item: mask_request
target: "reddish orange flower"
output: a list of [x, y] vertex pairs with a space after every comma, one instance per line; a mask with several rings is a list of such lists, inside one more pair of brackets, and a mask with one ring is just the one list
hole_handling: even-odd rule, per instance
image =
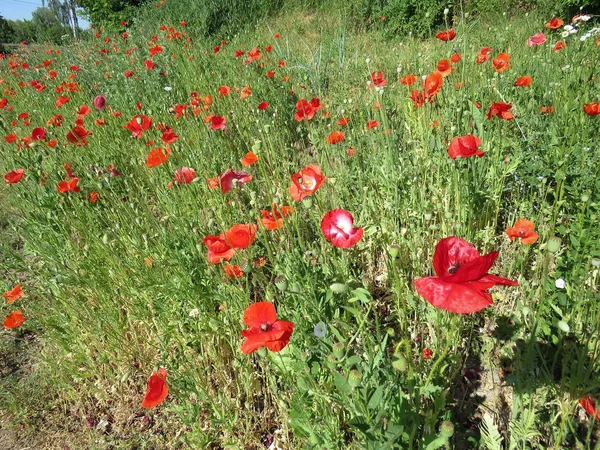
[[152, 118], [147, 117], [143, 115], [136, 115], [123, 127], [132, 132], [132, 136], [136, 138], [141, 138], [144, 131], [146, 131], [151, 127], [152, 123]]
[[381, 124], [378, 121], [374, 120], [371, 120], [367, 121], [367, 129], [372, 129], [377, 127]]
[[600, 104], [596, 102], [590, 102], [592, 103], [585, 104], [583, 107], [584, 112], [589, 116], [595, 116], [600, 114]]
[[56, 108], [57, 107], [61, 107], [68, 102], [69, 102], [70, 98], [70, 97], [59, 96], [55, 103]]
[[435, 72], [429, 75], [428, 75], [426, 79], [423, 83], [423, 87], [427, 95], [430, 99], [434, 96], [438, 94], [441, 89], [443, 82], [443, 78], [441, 74]]
[[346, 126], [349, 122], [349, 118], [345, 117], [342, 117], [341, 119], [337, 121], [337, 124], [341, 126]]
[[596, 410], [596, 403], [594, 399], [590, 395], [586, 395], [578, 401], [579, 403], [588, 415], [595, 416], [597, 421], [600, 421], [600, 409]]
[[384, 76], [383, 72], [379, 71], [380, 72], [375, 72], [371, 73], [371, 83], [372, 81], [371, 87], [383, 87], [387, 84], [387, 80], [384, 77]]
[[231, 90], [232, 89], [228, 86], [220, 86], [218, 89], [219, 93], [219, 97], [228, 96]]
[[280, 213], [278, 210], [277, 205], [273, 203], [272, 206], [272, 211], [264, 210], [261, 211], [262, 217], [261, 221], [266, 230], [271, 231], [283, 227], [284, 222], [282, 217], [287, 217], [296, 210], [289, 206], [283, 206]]
[[467, 135], [465, 136], [458, 137], [452, 140], [449, 146], [448, 151], [449, 156], [453, 159], [455, 159], [459, 156], [463, 158], [474, 156], [482, 157], [484, 153], [478, 149], [481, 144], [481, 139], [472, 135]]
[[462, 58], [460, 54], [459, 53], [455, 53], [451, 55], [451, 62], [456, 63], [458, 63]]
[[4, 323], [4, 327], [7, 329], [11, 329], [18, 328], [25, 320], [21, 311], [13, 311], [5, 318]]
[[416, 76], [412, 74], [409, 74], [404, 77], [400, 79], [400, 83], [409, 86], [413, 84], [417, 81], [417, 77]]
[[23, 292], [22, 289], [21, 284], [17, 284], [14, 288], [5, 292], [2, 296], [3, 297], [7, 299], [7, 304], [11, 304], [12, 303], [23, 296]]
[[433, 352], [431, 349], [427, 348], [425, 348], [424, 350], [423, 348], [422, 354], [423, 358], [427, 360], [432, 358], [431, 357], [433, 356]]
[[251, 151], [247, 153], [246, 154], [240, 161], [243, 166], [250, 166], [258, 161], [259, 159], [257, 155]]
[[530, 76], [520, 76], [515, 82], [513, 86], [518, 87], [527, 87], [531, 85], [532, 79]]
[[327, 142], [330, 144], [336, 144], [344, 141], [345, 137], [344, 132], [340, 131], [333, 131], [335, 132], [331, 132], [327, 138]]
[[446, 31], [437, 32], [436, 37], [438, 39], [446, 42], [451, 41], [456, 37], [456, 32], [453, 27], [450, 30]]
[[231, 279], [235, 278], [239, 278], [243, 276], [244, 272], [242, 271], [240, 266], [238, 265], [225, 264], [222, 268], [223, 271], [226, 276]]
[[555, 30], [563, 26], [564, 25], [564, 21], [559, 18], [554, 17], [550, 22], [549, 22], [545, 24], [545, 27], [549, 29]]
[[561, 51], [559, 50], [567, 48], [566, 44], [562, 39], [555, 44], [553, 51], [556, 52]]
[[157, 406], [163, 402], [167, 396], [169, 390], [166, 382], [166, 378], [168, 373], [166, 369], [162, 368], [157, 371], [153, 372], [149, 380], [146, 393], [141, 405], [144, 408], [151, 408]]
[[325, 106], [320, 104], [320, 99], [314, 98], [309, 102], [304, 99], [299, 100], [296, 104], [296, 111], [294, 115], [295, 120], [298, 121], [307, 120], [307, 121], [312, 119], [317, 111], [323, 108]]
[[146, 167], [150, 168], [158, 166], [166, 162], [172, 151], [167, 147], [166, 149], [158, 148], [154, 148], [148, 153], [146, 163]]
[[173, 180], [179, 184], [188, 184], [192, 182], [196, 177], [196, 172], [193, 168], [187, 167], [183, 167], [175, 171]]
[[241, 347], [241, 351], [246, 354], [251, 353], [263, 346], [274, 352], [279, 352], [289, 343], [294, 327], [292, 322], [277, 320], [277, 316], [275, 308], [273, 304], [269, 302], [258, 302], [249, 306], [244, 313], [244, 322], [249, 329], [242, 331], [242, 336], [245, 338]]
[[494, 116], [501, 118], [505, 120], [511, 120], [514, 118], [513, 114], [509, 111], [512, 107], [512, 104], [508, 104], [503, 102], [494, 102], [490, 107], [487, 113], [487, 119], [491, 119]]
[[510, 60], [511, 58], [509, 54], [505, 52], [501, 52], [495, 59], [493, 59], [492, 63], [497, 73], [498, 72], [502, 72], [509, 69], [510, 67]]
[[88, 131], [82, 126], [77, 125], [71, 130], [67, 133], [66, 137], [69, 142], [78, 146], [88, 145], [87, 139], [87, 135], [88, 137], [94, 133]]
[[534, 231], [535, 225], [533, 222], [526, 219], [520, 219], [515, 223], [514, 227], [509, 227], [505, 230], [507, 234], [512, 241], [518, 238], [522, 239], [521, 240], [522, 244], [526, 245], [530, 245], [536, 242], [539, 238], [538, 234]]
[[301, 170], [297, 173], [292, 175], [292, 183], [289, 189], [290, 194], [294, 200], [301, 201], [306, 197], [312, 195], [326, 181], [326, 177], [321, 173], [321, 169], [319, 166], [311, 164]]
[[233, 248], [226, 242], [224, 233], [219, 235], [220, 236], [211, 235], [204, 237], [203, 243], [207, 246], [208, 250], [207, 258], [210, 264], [219, 264], [223, 258], [223, 260], [228, 261], [232, 259], [236, 252], [237, 251]]
[[213, 190], [218, 188], [219, 186], [219, 179], [216, 177], [214, 177], [207, 180], [207, 184], [209, 188], [209, 189]]
[[20, 182], [21, 180], [25, 175], [25, 171], [23, 168], [19, 168], [19, 169], [9, 172], [4, 176], [5, 182], [7, 184], [15, 184]]
[[438, 62], [437, 69], [437, 73], [439, 73], [442, 77], [446, 77], [450, 75], [452, 71], [452, 67], [449, 60], [442, 60]]
[[75, 177], [73, 177], [66, 181], [62, 181], [58, 183], [57, 191], [60, 193], [75, 192], [80, 192], [80, 187], [78, 186], [79, 178]]
[[236, 224], [226, 231], [224, 235], [227, 242], [232, 248], [239, 249], [244, 249], [250, 246], [254, 241], [257, 228], [255, 224]]
[[95, 203], [98, 199], [98, 193], [93, 191], [94, 192], [90, 192], [89, 197], [90, 204], [91, 203]]
[[540, 106], [540, 111], [544, 114], [549, 114], [555, 111], [553, 106], [542, 106], [541, 108]]

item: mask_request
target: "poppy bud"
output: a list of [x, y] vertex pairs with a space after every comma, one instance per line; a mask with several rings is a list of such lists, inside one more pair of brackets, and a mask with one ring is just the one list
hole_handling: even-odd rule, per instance
[[557, 325], [560, 330], [566, 333], [568, 333], [570, 332], [570, 328], [569, 324], [565, 321], [564, 320], [560, 320]]
[[244, 273], [248, 273], [252, 272], [252, 264], [248, 263], [250, 262], [246, 260], [240, 263], [240, 268]]
[[275, 278], [275, 284], [278, 289], [282, 291], [286, 291], [288, 284], [287, 280], [282, 276], [280, 275]]
[[360, 371], [356, 370], [351, 370], [348, 376], [348, 383], [352, 388], [356, 388], [357, 387], [361, 384], [362, 378], [362, 374]]
[[600, 258], [592, 258], [591, 263], [593, 267], [599, 267], [600, 265]]
[[396, 259], [398, 257], [400, 248], [398, 245], [394, 244], [393, 244], [389, 246], [388, 251], [390, 255], [393, 259]]
[[402, 353], [395, 353], [393, 356], [392, 367], [397, 371], [403, 373], [407, 370], [408, 366], [408, 362]]
[[552, 253], [555, 253], [559, 251], [561, 244], [561, 239], [555, 236], [549, 239], [546, 246], [547, 250]]
[[272, 203], [275, 204], [280, 204], [280, 198], [278, 197], [273, 197], [272, 199]]
[[348, 287], [346, 284], [342, 283], [334, 283], [330, 285], [330, 290], [335, 293], [342, 294], [340, 293], [345, 293], [348, 291]]
[[345, 347], [344, 343], [340, 342], [336, 342], [333, 346], [333, 354], [338, 360], [342, 358], [344, 358], [343, 357], [345, 353]]
[[312, 207], [313, 203], [312, 197], [308, 196], [309, 197], [305, 197], [302, 201], [303, 206], [307, 209], [309, 209]]
[[442, 437], [448, 438], [454, 435], [454, 426], [452, 422], [447, 420], [446, 420], [441, 423], [440, 428], [440, 433]]
[[428, 212], [424, 214], [424, 218], [426, 221], [430, 221], [432, 218], [432, 213]]
[[583, 194], [581, 197], [581, 201], [585, 203], [585, 202], [589, 201], [589, 197], [590, 198], [588, 194]]
[[393, 328], [389, 327], [389, 329], [388, 327], [386, 331], [388, 335], [388, 336], [393, 337], [395, 336], [395, 330]]

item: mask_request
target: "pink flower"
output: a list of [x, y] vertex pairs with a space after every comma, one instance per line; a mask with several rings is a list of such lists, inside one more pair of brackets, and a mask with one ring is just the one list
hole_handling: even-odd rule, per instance
[[105, 106], [106, 100], [105, 96], [102, 94], [97, 96], [96, 96], [93, 101], [93, 103], [95, 107], [98, 111], [104, 110]]
[[212, 116], [210, 120], [211, 124], [210, 129], [215, 130], [222, 130], [225, 128], [226, 124], [226, 120], [224, 117], [220, 116]]
[[192, 168], [187, 167], [183, 167], [175, 172], [174, 180], [179, 184], [188, 184], [196, 178], [196, 171]]
[[252, 180], [252, 176], [244, 171], [234, 171], [233, 169], [229, 169], [219, 176], [219, 180], [222, 193], [224, 194], [233, 189], [234, 183], [238, 185], [243, 184]]
[[531, 47], [535, 45], [540, 45], [544, 44], [547, 40], [544, 34], [540, 32], [541, 33], [537, 33], [529, 38], [528, 37], [527, 44], [527, 45]]
[[321, 229], [327, 241], [331, 242], [331, 244], [339, 248], [349, 248], [351, 247], [360, 241], [363, 235], [363, 229], [359, 227], [354, 229], [353, 224], [353, 217], [348, 211], [341, 209], [336, 209], [328, 212], [323, 218], [321, 224]]

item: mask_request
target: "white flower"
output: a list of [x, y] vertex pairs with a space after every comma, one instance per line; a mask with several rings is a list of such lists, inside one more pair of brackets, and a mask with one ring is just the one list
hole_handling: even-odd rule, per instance
[[397, 73], [401, 73], [402, 69], [402, 67], [400, 64], [397, 68]]
[[443, 14], [444, 12], [444, 16], [447, 16], [449, 13], [449, 8], [445, 8]]
[[561, 37], [565, 38], [569, 36], [569, 32], [568, 31], [564, 31], [561, 33]]
[[564, 31], [567, 31], [568, 32], [574, 29], [574, 27], [570, 25], [565, 25], [564, 27]]
[[172, 87], [170, 86], [165, 86], [163, 89], [166, 91], [172, 91]]
[[193, 308], [189, 313], [189, 317], [190, 317], [194, 318], [199, 316], [200, 312], [198, 308]]
[[579, 31], [577, 30], [579, 29], [575, 28], [569, 31], [569, 35], [575, 34]]
[[370, 58], [366, 58], [366, 61], [365, 59], [366, 64], [368, 64], [372, 61], [371, 60]]
[[315, 336], [319, 338], [324, 338], [327, 334], [327, 327], [325, 323], [321, 322], [319, 322], [314, 326], [314, 330], [313, 331]]
[[555, 280], [555, 287], [558, 289], [564, 289], [566, 285], [566, 283], [564, 279], [560, 278]]

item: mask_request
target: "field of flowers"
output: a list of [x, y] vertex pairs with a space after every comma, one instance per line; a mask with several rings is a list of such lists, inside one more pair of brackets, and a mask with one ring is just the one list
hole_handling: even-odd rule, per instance
[[488, 22], [447, 16], [447, 26], [424, 41], [395, 39], [348, 30], [341, 18], [288, 14], [218, 42], [194, 37], [193, 24], [168, 22], [153, 30], [141, 23], [116, 36], [97, 28], [94, 40], [61, 47], [25, 45], [0, 59], [0, 227], [2, 314], [5, 329], [0, 334], [0, 436], [9, 448], [104, 449], [212, 448], [217, 449], [439, 449], [599, 448], [600, 396], [600, 116], [600, 34], [593, 17], [554, 18], [525, 13]]

